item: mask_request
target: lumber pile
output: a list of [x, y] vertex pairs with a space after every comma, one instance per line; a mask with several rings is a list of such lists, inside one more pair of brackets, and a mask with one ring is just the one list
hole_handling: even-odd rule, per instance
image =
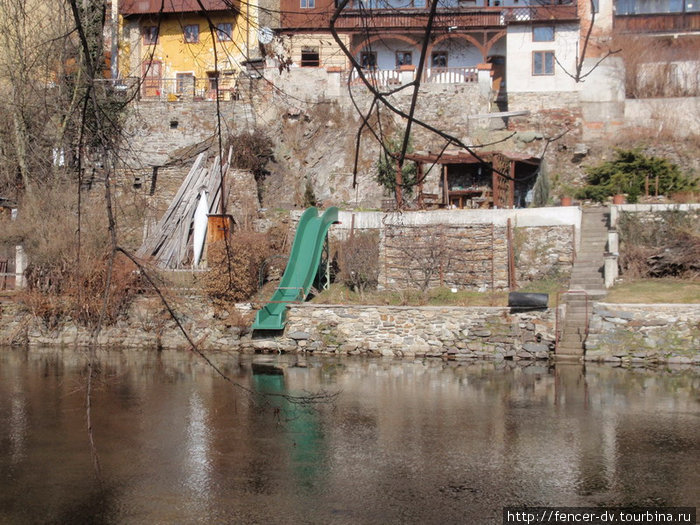
[[217, 156], [209, 168], [205, 167], [205, 156], [203, 152], [199, 154], [173, 200], [153, 231], [145, 240], [137, 253], [139, 257], [152, 260], [158, 267], [173, 269], [183, 268], [191, 258], [192, 250], [193, 219], [201, 191], [206, 190], [209, 202], [209, 213], [214, 213], [219, 209], [221, 197], [221, 179], [226, 176], [230, 162], [232, 152], [229, 151], [228, 160], [222, 168]]

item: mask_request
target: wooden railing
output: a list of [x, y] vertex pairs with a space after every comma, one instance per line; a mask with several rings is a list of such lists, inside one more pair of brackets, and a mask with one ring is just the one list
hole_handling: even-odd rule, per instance
[[[216, 86], [210, 79], [189, 77], [181, 78], [156, 78], [150, 77], [140, 78], [131, 77], [126, 79], [106, 80], [100, 81], [100, 87], [110, 93], [120, 94], [124, 97], [133, 98], [135, 94], [139, 99], [152, 100], [182, 101], [193, 100], [216, 100], [217, 91]], [[223, 78], [219, 84], [218, 96], [220, 100], [228, 100], [235, 99], [237, 95], [234, 79]]]
[[[401, 72], [397, 69], [386, 70], [376, 69], [363, 69], [362, 71], [365, 77], [372, 83], [377, 86], [399, 85], [401, 82], [400, 76]], [[358, 83], [362, 81], [356, 69], [353, 69], [350, 74], [350, 81], [353, 83]]]
[[[444, 84], [457, 84], [475, 82], [477, 81], [477, 67], [453, 67], [451, 68], [427, 68], [424, 74], [423, 82], [427, 83]], [[410, 74], [410, 81], [415, 80], [415, 72], [402, 72], [397, 69], [384, 70], [378, 69], [363, 69], [364, 76], [378, 86], [385, 86], [400, 85], [402, 82], [402, 75]], [[350, 80], [353, 84], [361, 82], [358, 72], [353, 69], [350, 74]]]
[[690, 31], [696, 31], [700, 30], [700, 12], [667, 14], [619, 15], [614, 17], [614, 28], [616, 32], [639, 33], [675, 32]]
[[[459, 28], [504, 26], [508, 23], [515, 22], [554, 20], [574, 20], [578, 18], [576, 2], [568, 4], [556, 5], [542, 5], [522, 7], [466, 8], [451, 8], [439, 9], [433, 26], [440, 28], [459, 27]], [[372, 9], [370, 15], [366, 9], [362, 11], [351, 9], [347, 9], [342, 12], [335, 25], [338, 29], [364, 29], [368, 27], [381, 28], [424, 28], [428, 15], [428, 10], [420, 7], [410, 9]]]
[[456, 84], [473, 82], [477, 81], [477, 67], [447, 67], [443, 68], [433, 67], [426, 70], [425, 75], [424, 82], [428, 83], [445, 84]]

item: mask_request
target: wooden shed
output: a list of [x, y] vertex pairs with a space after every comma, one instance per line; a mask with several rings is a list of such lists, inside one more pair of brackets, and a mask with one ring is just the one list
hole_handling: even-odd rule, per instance
[[[406, 155], [407, 159], [416, 162], [418, 169], [418, 177], [421, 182], [418, 188], [418, 200], [421, 207], [431, 200], [436, 200], [440, 206], [454, 208], [515, 208], [526, 207], [529, 203], [528, 194], [533, 187], [539, 170], [540, 159], [529, 155], [513, 152], [489, 151], [477, 152], [478, 157], [465, 151], [446, 151], [438, 154], [429, 152], [425, 153], [418, 152]], [[424, 182], [433, 178], [432, 172], [438, 167], [438, 195], [423, 193]], [[428, 177], [423, 176], [430, 170]]]

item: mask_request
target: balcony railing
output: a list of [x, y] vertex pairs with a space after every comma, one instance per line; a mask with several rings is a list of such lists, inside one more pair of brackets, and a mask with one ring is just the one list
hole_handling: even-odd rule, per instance
[[[146, 100], [160, 100], [173, 102], [182, 101], [192, 101], [202, 100], [215, 101], [217, 96], [216, 80], [207, 78], [201, 79], [192, 77], [176, 78], [153, 78], [148, 77], [141, 79], [128, 79], [134, 84], [140, 98]], [[219, 100], [230, 100], [238, 98], [235, 79], [225, 77], [220, 80], [218, 92]]]
[[[374, 85], [383, 87], [390, 86], [396, 86], [401, 84], [401, 72], [397, 69], [384, 70], [378, 69], [363, 69], [362, 71], [365, 77]], [[356, 69], [352, 69], [350, 73], [350, 79], [351, 83], [361, 83], [361, 80]]]
[[476, 82], [477, 80], [477, 67], [456, 67], [451, 68], [447, 67], [433, 67], [426, 69], [424, 82], [428, 83], [445, 84], [456, 84]]
[[[432, 67], [425, 70], [423, 82], [437, 84], [457, 84], [477, 82], [477, 67]], [[401, 71], [397, 69], [382, 70], [380, 69], [363, 69], [363, 73], [368, 80], [378, 87], [389, 87], [396, 86], [413, 81], [415, 78], [415, 71]], [[357, 72], [354, 68], [350, 74], [350, 82], [356, 84], [361, 82]]]
[[614, 17], [614, 27], [616, 32], [635, 33], [655, 33], [696, 31], [700, 31], [700, 12], [685, 12], [687, 13], [666, 14], [618, 15]]
[[[565, 4], [528, 6], [518, 7], [470, 8], [445, 8], [438, 11], [434, 24], [435, 28], [455, 28], [462, 29], [478, 27], [489, 27], [503, 26], [508, 23], [534, 21], [565, 20], [574, 20], [578, 18], [576, 1]], [[428, 15], [428, 10], [420, 8], [410, 9], [372, 9], [370, 14], [366, 11], [347, 9], [342, 12], [335, 25], [340, 29], [394, 28], [424, 28]]]

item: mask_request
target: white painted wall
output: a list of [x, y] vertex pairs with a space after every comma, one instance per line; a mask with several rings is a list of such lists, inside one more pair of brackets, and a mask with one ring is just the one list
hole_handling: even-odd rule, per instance
[[386, 225], [398, 225], [415, 226], [441, 224], [450, 225], [489, 224], [500, 226], [505, 226], [510, 218], [514, 226], [523, 227], [572, 225], [580, 229], [581, 213], [580, 207], [557, 207], [491, 210], [442, 210], [418, 212], [391, 213], [379, 212], [361, 212], [339, 211], [339, 224], [333, 227], [340, 229], [350, 229], [354, 219], [354, 227], [360, 229], [378, 229]]
[[667, 133], [682, 137], [700, 137], [700, 97], [682, 97], [680, 98], [641, 99], [625, 99], [625, 109], [624, 113], [625, 121], [628, 126], [647, 128], [660, 134]]
[[554, 41], [544, 42], [532, 42], [532, 24], [510, 24], [507, 30], [507, 46], [506, 73], [508, 81], [508, 92], [542, 92], [577, 91], [580, 87], [565, 72], [559, 65], [555, 64], [554, 75], [546, 75], [536, 76], [532, 74], [532, 51], [546, 51], [553, 50], [558, 61], [571, 73], [575, 72], [575, 67], [579, 37], [577, 24], [556, 24]]
[[[481, 53], [472, 45], [461, 39], [449, 39], [435, 46], [433, 51], [448, 51], [448, 67], [473, 67], [482, 62]], [[409, 44], [403, 41], [390, 38], [371, 44], [371, 51], [377, 53], [377, 67], [382, 70], [395, 69], [396, 65], [395, 51], [413, 51], [413, 65], [417, 65], [420, 57], [420, 46], [412, 48]], [[494, 54], [504, 54], [505, 42], [500, 48], [494, 47]], [[370, 50], [368, 47], [359, 51], [356, 57], [360, 62], [362, 52]], [[429, 61], [425, 66], [430, 67]]]
[[[459, 67], [472, 67], [477, 65], [482, 62], [481, 52], [475, 47], [465, 42], [464, 40], [455, 38], [441, 42], [433, 48], [433, 53], [439, 51], [444, 51], [448, 53], [448, 67], [452, 68]], [[427, 66], [430, 67], [429, 61]]]
[[506, 56], [507, 52], [507, 38], [502, 38], [496, 42], [493, 46], [487, 56], [496, 56], [494, 55]]

